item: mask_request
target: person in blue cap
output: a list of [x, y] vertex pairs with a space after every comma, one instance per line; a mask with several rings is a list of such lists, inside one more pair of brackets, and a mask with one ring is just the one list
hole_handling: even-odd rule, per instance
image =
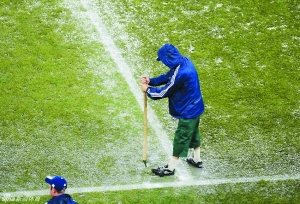
[[50, 186], [50, 194], [52, 197], [49, 201], [44, 204], [76, 204], [78, 203], [74, 200], [72, 198], [69, 194], [66, 194], [65, 191], [67, 188], [67, 181], [61, 176], [48, 176], [45, 178], [46, 184], [47, 182]]
[[202, 168], [203, 164], [200, 158], [200, 147], [201, 143], [199, 130], [200, 116], [204, 111], [204, 103], [200, 87], [200, 83], [197, 72], [192, 61], [188, 57], [181, 55], [177, 48], [174, 45], [167, 43], [160, 48], [157, 53], [157, 60], [160, 61], [170, 69], [167, 72], [157, 77], [151, 78], [144, 76], [141, 77], [141, 87], [142, 91], [146, 92], [148, 97], [154, 100], [160, 100], [158, 99], [168, 98], [170, 115], [178, 119], [178, 124], [175, 132], [173, 144], [173, 154], [168, 164], [157, 168], [152, 169], [152, 172], [159, 176], [174, 175], [175, 169], [177, 162], [180, 157], [187, 157], [189, 147], [190, 148], [194, 149], [194, 153], [193, 157], [186, 160], [189, 164], [197, 168]]

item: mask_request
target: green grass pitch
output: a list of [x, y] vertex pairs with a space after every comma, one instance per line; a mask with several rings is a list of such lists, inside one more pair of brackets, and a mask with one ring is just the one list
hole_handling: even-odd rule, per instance
[[[299, 179], [300, 161], [300, 71], [299, 67], [300, 45], [299, 25], [300, 19], [300, 3], [292, 0], [256, 1], [205, 0], [169, 1], [152, 0], [148, 1], [130, 0], [83, 0], [79, 1], [35, 0], [20, 1], [0, 0], [0, 178], [0, 203], [43, 203], [49, 199], [49, 195], [13, 196], [8, 199], [4, 194], [24, 191], [37, 192], [44, 189], [47, 195], [48, 187], [44, 181], [46, 175], [63, 175], [68, 181], [70, 190], [79, 188], [120, 186], [119, 190], [99, 192], [77, 192], [71, 195], [80, 203], [274, 203], [300, 203], [300, 185]], [[182, 164], [192, 179], [202, 181], [258, 177], [269, 178], [286, 175], [287, 179], [274, 181], [272, 179], [241, 183], [230, 182], [211, 185], [165, 187], [161, 188], [123, 189], [127, 185], [132, 185], [180, 182], [180, 177], [159, 178], [152, 175], [151, 168], [168, 161], [171, 151], [162, 146], [160, 136], [150, 123], [148, 134], [148, 167], [142, 163], [143, 117], [139, 102], [129, 85], [138, 86], [140, 75], [156, 76], [167, 69], [155, 60], [157, 49], [166, 42], [174, 43], [184, 55], [191, 58], [195, 64], [199, 74], [206, 110], [201, 119], [202, 153], [205, 169], [197, 171]], [[167, 100], [157, 101], [147, 100], [164, 131], [163, 140], [171, 142], [177, 122], [168, 115]], [[135, 80], [127, 82], [122, 65], [127, 66]], [[103, 37], [111, 37], [116, 48], [102, 42]], [[123, 62], [116, 61], [116, 56], [122, 56]], [[94, 14], [98, 18], [102, 22], [93, 21]], [[106, 33], [101, 32], [100, 28], [107, 28]], [[297, 175], [293, 180], [288, 177]]]

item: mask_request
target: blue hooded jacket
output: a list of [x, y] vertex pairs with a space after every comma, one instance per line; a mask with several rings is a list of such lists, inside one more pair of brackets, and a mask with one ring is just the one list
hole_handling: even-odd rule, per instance
[[155, 78], [151, 78], [149, 84], [150, 86], [147, 90], [147, 96], [154, 100], [160, 99], [168, 97], [169, 101], [169, 113], [174, 117], [180, 119], [187, 119], [196, 118], [201, 115], [204, 111], [204, 104], [200, 88], [200, 84], [197, 72], [194, 65], [190, 59], [186, 57], [181, 55], [177, 48], [171, 44], [166, 44], [158, 50], [158, 56], [157, 60], [161, 61], [165, 65], [171, 69], [169, 71]]

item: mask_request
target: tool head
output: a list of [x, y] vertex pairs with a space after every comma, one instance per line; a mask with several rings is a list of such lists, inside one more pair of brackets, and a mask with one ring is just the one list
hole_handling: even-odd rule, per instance
[[143, 160], [143, 161], [145, 165], [145, 167], [147, 167], [147, 163], [146, 165], [147, 161], [145, 160]]

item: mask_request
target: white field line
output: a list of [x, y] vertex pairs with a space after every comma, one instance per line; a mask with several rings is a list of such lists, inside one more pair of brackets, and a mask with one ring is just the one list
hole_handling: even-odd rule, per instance
[[[122, 74], [130, 88], [131, 91], [139, 104], [141, 109], [143, 110], [143, 95], [141, 90], [133, 76], [127, 64], [121, 55], [120, 51], [116, 46], [110, 35], [108, 33], [106, 28], [101, 19], [97, 13], [94, 6], [90, 0], [81, 0], [82, 6], [86, 9], [88, 17], [89, 17], [92, 23], [98, 31], [100, 38], [99, 40], [102, 42], [106, 49], [110, 54], [112, 58], [116, 64], [118, 68], [120, 73]], [[171, 155], [172, 149], [172, 144], [162, 126], [158, 118], [152, 109], [148, 106], [147, 110], [148, 122], [154, 131], [166, 153]], [[190, 180], [191, 176], [190, 172], [188, 171], [186, 167], [182, 165], [178, 165], [176, 169], [176, 176], [181, 180]], [[181, 163], [182, 161], [178, 162]]]
[[[275, 175], [271, 176], [249, 177], [239, 178], [217, 179], [198, 180], [184, 181], [172, 182], [150, 183], [134, 184], [124, 185], [108, 186], [92, 187], [72, 188], [68, 188], [67, 193], [73, 194], [76, 193], [85, 193], [98, 192], [119, 191], [130, 190], [147, 189], [164, 188], [171, 187], [175, 188], [179, 187], [196, 186], [206, 186], [226, 184], [249, 183], [253, 183], [261, 181], [267, 181], [272, 182], [290, 180], [300, 180], [300, 174], [296, 174], [294, 175]], [[5, 199], [3, 198], [16, 197], [20, 197], [29, 196], [27, 197], [49, 195], [49, 190], [38, 190], [36, 191], [26, 191], [10, 192], [0, 193], [0, 198]]]

